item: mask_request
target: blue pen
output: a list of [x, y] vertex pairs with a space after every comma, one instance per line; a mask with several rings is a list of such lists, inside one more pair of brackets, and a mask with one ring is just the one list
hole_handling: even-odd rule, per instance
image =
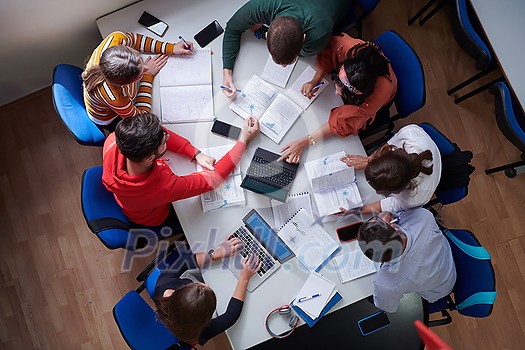
[[220, 85], [220, 88], [223, 89], [227, 89], [231, 91], [242, 92], [242, 90], [238, 89], [233, 90], [232, 88], [228, 87], [229, 86]]
[[325, 84], [325, 83], [326, 82], [322, 81], [320, 82], [313, 87], [316, 88], [321, 86]]
[[311, 296], [307, 296], [299, 298], [298, 301], [299, 302], [304, 302], [304, 301], [319, 297], [319, 296], [323, 295], [319, 293], [317, 294], [315, 294]]
[[179, 35], [179, 39], [183, 41], [185, 45], [185, 49], [187, 49], [191, 51], [192, 51], [191, 48], [191, 47], [181, 35]]

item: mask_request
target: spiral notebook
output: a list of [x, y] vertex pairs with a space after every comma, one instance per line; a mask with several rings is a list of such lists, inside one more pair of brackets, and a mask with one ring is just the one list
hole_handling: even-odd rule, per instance
[[289, 194], [286, 198], [286, 202], [284, 203], [273, 199], [271, 200], [272, 212], [274, 217], [275, 227], [276, 229], [282, 227], [289, 218], [300, 209], [304, 208], [307, 214], [313, 219], [312, 206], [309, 192], [299, 192], [301, 193]]
[[342, 248], [329, 234], [306, 213], [305, 209], [301, 208], [294, 214], [286, 222], [277, 232], [278, 235], [293, 252], [301, 263], [310, 271], [318, 271]]

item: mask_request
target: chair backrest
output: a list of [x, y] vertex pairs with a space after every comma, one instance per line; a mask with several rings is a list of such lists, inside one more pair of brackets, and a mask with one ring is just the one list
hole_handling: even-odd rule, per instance
[[490, 316], [496, 296], [495, 280], [495, 276], [489, 253], [479, 242], [475, 236], [471, 231], [458, 229], [449, 230], [445, 229], [443, 232], [449, 242], [453, 256], [457, 274], [456, 282], [452, 291], [454, 298], [455, 309], [461, 314], [467, 316], [480, 318]]
[[458, 146], [451, 141], [430, 123], [422, 123], [418, 125], [430, 136], [438, 148], [442, 159], [442, 172], [440, 182], [435, 192], [435, 195], [440, 203], [444, 205], [454, 203], [464, 198], [468, 195], [468, 186], [470, 179], [470, 174], [474, 171], [474, 167], [469, 164], [472, 157], [472, 152], [468, 151], [461, 151]]
[[465, 0], [455, 0], [454, 2], [455, 6], [452, 12], [452, 28], [454, 37], [458, 43], [476, 62], [476, 69], [481, 70], [487, 68], [495, 63], [492, 53], [481, 34], [483, 32], [476, 16], [469, 1]]
[[134, 350], [163, 350], [168, 348], [173, 345], [178, 343], [177, 337], [170, 332], [163, 324], [159, 322], [154, 311], [136, 291], [132, 290], [125, 295], [113, 308], [113, 315], [119, 329], [124, 339], [130, 348]]
[[388, 30], [377, 37], [374, 41], [381, 49], [384, 54], [389, 60], [397, 79], [398, 85], [396, 94], [394, 101], [398, 114], [397, 116], [392, 117], [394, 120], [406, 117], [423, 107], [426, 101], [426, 95], [424, 73], [422, 64], [417, 54], [407, 42], [403, 39], [394, 31]]
[[92, 232], [96, 234], [103, 244], [110, 249], [123, 248], [131, 250], [134, 247], [127, 247], [130, 225], [129, 221], [116, 201], [113, 194], [107, 190], [102, 182], [102, 166], [97, 166], [84, 171], [81, 182], [81, 204], [83, 213], [88, 226]]
[[84, 102], [82, 89], [81, 68], [67, 64], [59, 64], [54, 68], [53, 75], [52, 93], [54, 106], [57, 113], [61, 118], [64, 124], [79, 144], [91, 146], [102, 146], [105, 139], [105, 135], [89, 118], [86, 111]]
[[503, 135], [517, 148], [523, 153], [525, 153], [525, 117], [519, 104], [509, 88], [505, 82], [498, 82], [492, 86], [489, 90], [494, 96], [495, 100], [495, 113], [498, 126]]

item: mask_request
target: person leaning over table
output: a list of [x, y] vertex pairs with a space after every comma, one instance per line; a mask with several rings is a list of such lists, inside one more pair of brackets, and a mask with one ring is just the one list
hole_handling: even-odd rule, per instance
[[381, 108], [390, 104], [397, 92], [397, 79], [391, 66], [378, 47], [372, 42], [353, 38], [344, 33], [337, 36], [332, 36], [329, 46], [317, 56], [317, 71], [312, 80], [303, 85], [301, 91], [307, 97], [312, 98], [317, 90], [315, 87], [327, 73], [333, 72], [332, 78], [335, 83], [335, 94], [341, 96], [344, 104], [338, 107], [332, 108], [329, 114], [328, 122], [303, 138], [290, 142], [280, 150], [284, 153], [279, 160], [285, 159], [292, 163], [298, 163], [304, 148], [312, 146], [326, 138], [332, 136], [346, 137], [350, 135], [356, 135], [374, 121], [376, 114]]
[[365, 256], [375, 262], [381, 263], [374, 281], [373, 299], [375, 306], [387, 312], [395, 312], [398, 308], [400, 300], [405, 293], [415, 292], [421, 297], [432, 303], [449, 294], [454, 286], [456, 279], [456, 271], [454, 261], [449, 243], [440, 230], [432, 214], [424, 208], [417, 208], [406, 211], [399, 212], [396, 220], [391, 212], [386, 211], [374, 216], [360, 227], [358, 234], [358, 243]]
[[[128, 219], [139, 226], [160, 227], [168, 226], [175, 230], [180, 230], [180, 224], [171, 203], [175, 201], [199, 195], [214, 189], [220, 185], [236, 166], [250, 141], [258, 134], [259, 126], [257, 119], [252, 116], [246, 119], [238, 140], [231, 150], [216, 163], [214, 159], [202, 153], [186, 139], [162, 127], [158, 117], [150, 113], [144, 113], [123, 119], [117, 124], [115, 132], [107, 137], [103, 150], [103, 171], [102, 180], [106, 188], [112, 193]], [[187, 157], [188, 160], [195, 161], [206, 170], [182, 176], [173, 173], [165, 160], [161, 158], [167, 150]]]
[[[193, 53], [193, 44], [180, 42], [175, 44], [159, 41], [140, 34], [117, 32], [108, 35], [93, 52], [82, 74], [84, 96], [84, 100], [89, 118], [99, 127], [112, 131], [120, 119], [151, 111], [152, 86], [154, 77], [167, 63], [168, 55], [189, 55]], [[143, 60], [139, 52], [159, 54]]]
[[[376, 213], [383, 211], [394, 212], [422, 206], [430, 201], [440, 181], [442, 166], [440, 153], [435, 143], [423, 129], [417, 125], [411, 124], [402, 128], [384, 145], [368, 157], [348, 154], [340, 159], [349, 166], [353, 166], [357, 170], [364, 170], [365, 176], [371, 187], [375, 189], [377, 193], [387, 197], [379, 201], [365, 205], [358, 210], [365, 214]], [[346, 212], [346, 208], [341, 208], [342, 212]]]
[[227, 239], [209, 253], [200, 253], [192, 254], [190, 250], [183, 245], [178, 245], [179, 259], [186, 263], [186, 268], [195, 270], [187, 270], [188, 274], [181, 268], [176, 271], [169, 271], [161, 273], [156, 283], [154, 300], [157, 314], [159, 319], [181, 342], [192, 346], [203, 345], [209, 340], [233, 326], [240, 316], [243, 306], [249, 280], [262, 265], [256, 255], [250, 256], [243, 260], [243, 266], [235, 289], [225, 312], [217, 317], [212, 319], [213, 314], [216, 308], [217, 300], [214, 292], [207, 284], [201, 283], [200, 273], [194, 271], [205, 268], [214, 261], [236, 254], [242, 249], [242, 242], [237, 238]]
[[[240, 47], [241, 34], [250, 28], [255, 29], [265, 25], [269, 25], [266, 37], [268, 49], [275, 63], [285, 66], [291, 64], [297, 60], [298, 56], [312, 56], [317, 54], [327, 46], [334, 29], [343, 27], [352, 8], [351, 1], [345, 0], [250, 0], [233, 15], [227, 23], [223, 40], [223, 84], [231, 89], [223, 89], [223, 93], [230, 98], [236, 97], [236, 90], [233, 80], [233, 70]], [[260, 32], [259, 28], [256, 32]]]

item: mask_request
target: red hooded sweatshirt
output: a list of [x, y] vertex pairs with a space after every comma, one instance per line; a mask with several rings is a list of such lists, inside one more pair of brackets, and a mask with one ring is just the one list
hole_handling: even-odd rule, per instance
[[[157, 159], [150, 171], [139, 175], [129, 175], [126, 168], [126, 159], [120, 152], [115, 140], [115, 134], [111, 133], [106, 139], [103, 151], [103, 171], [102, 180], [107, 189], [113, 193], [117, 202], [122, 208], [124, 213], [132, 222], [148, 226], [158, 226], [167, 218], [171, 202], [199, 195], [215, 188], [229, 175], [240, 160], [246, 147], [242, 142], [238, 142], [228, 153], [215, 164], [215, 170], [198, 172], [183, 176], [179, 176], [173, 173], [170, 168], [163, 159]], [[189, 159], [193, 158], [197, 150], [188, 140], [166, 129], [170, 136], [167, 141], [167, 149], [178, 154], [186, 155]]]

